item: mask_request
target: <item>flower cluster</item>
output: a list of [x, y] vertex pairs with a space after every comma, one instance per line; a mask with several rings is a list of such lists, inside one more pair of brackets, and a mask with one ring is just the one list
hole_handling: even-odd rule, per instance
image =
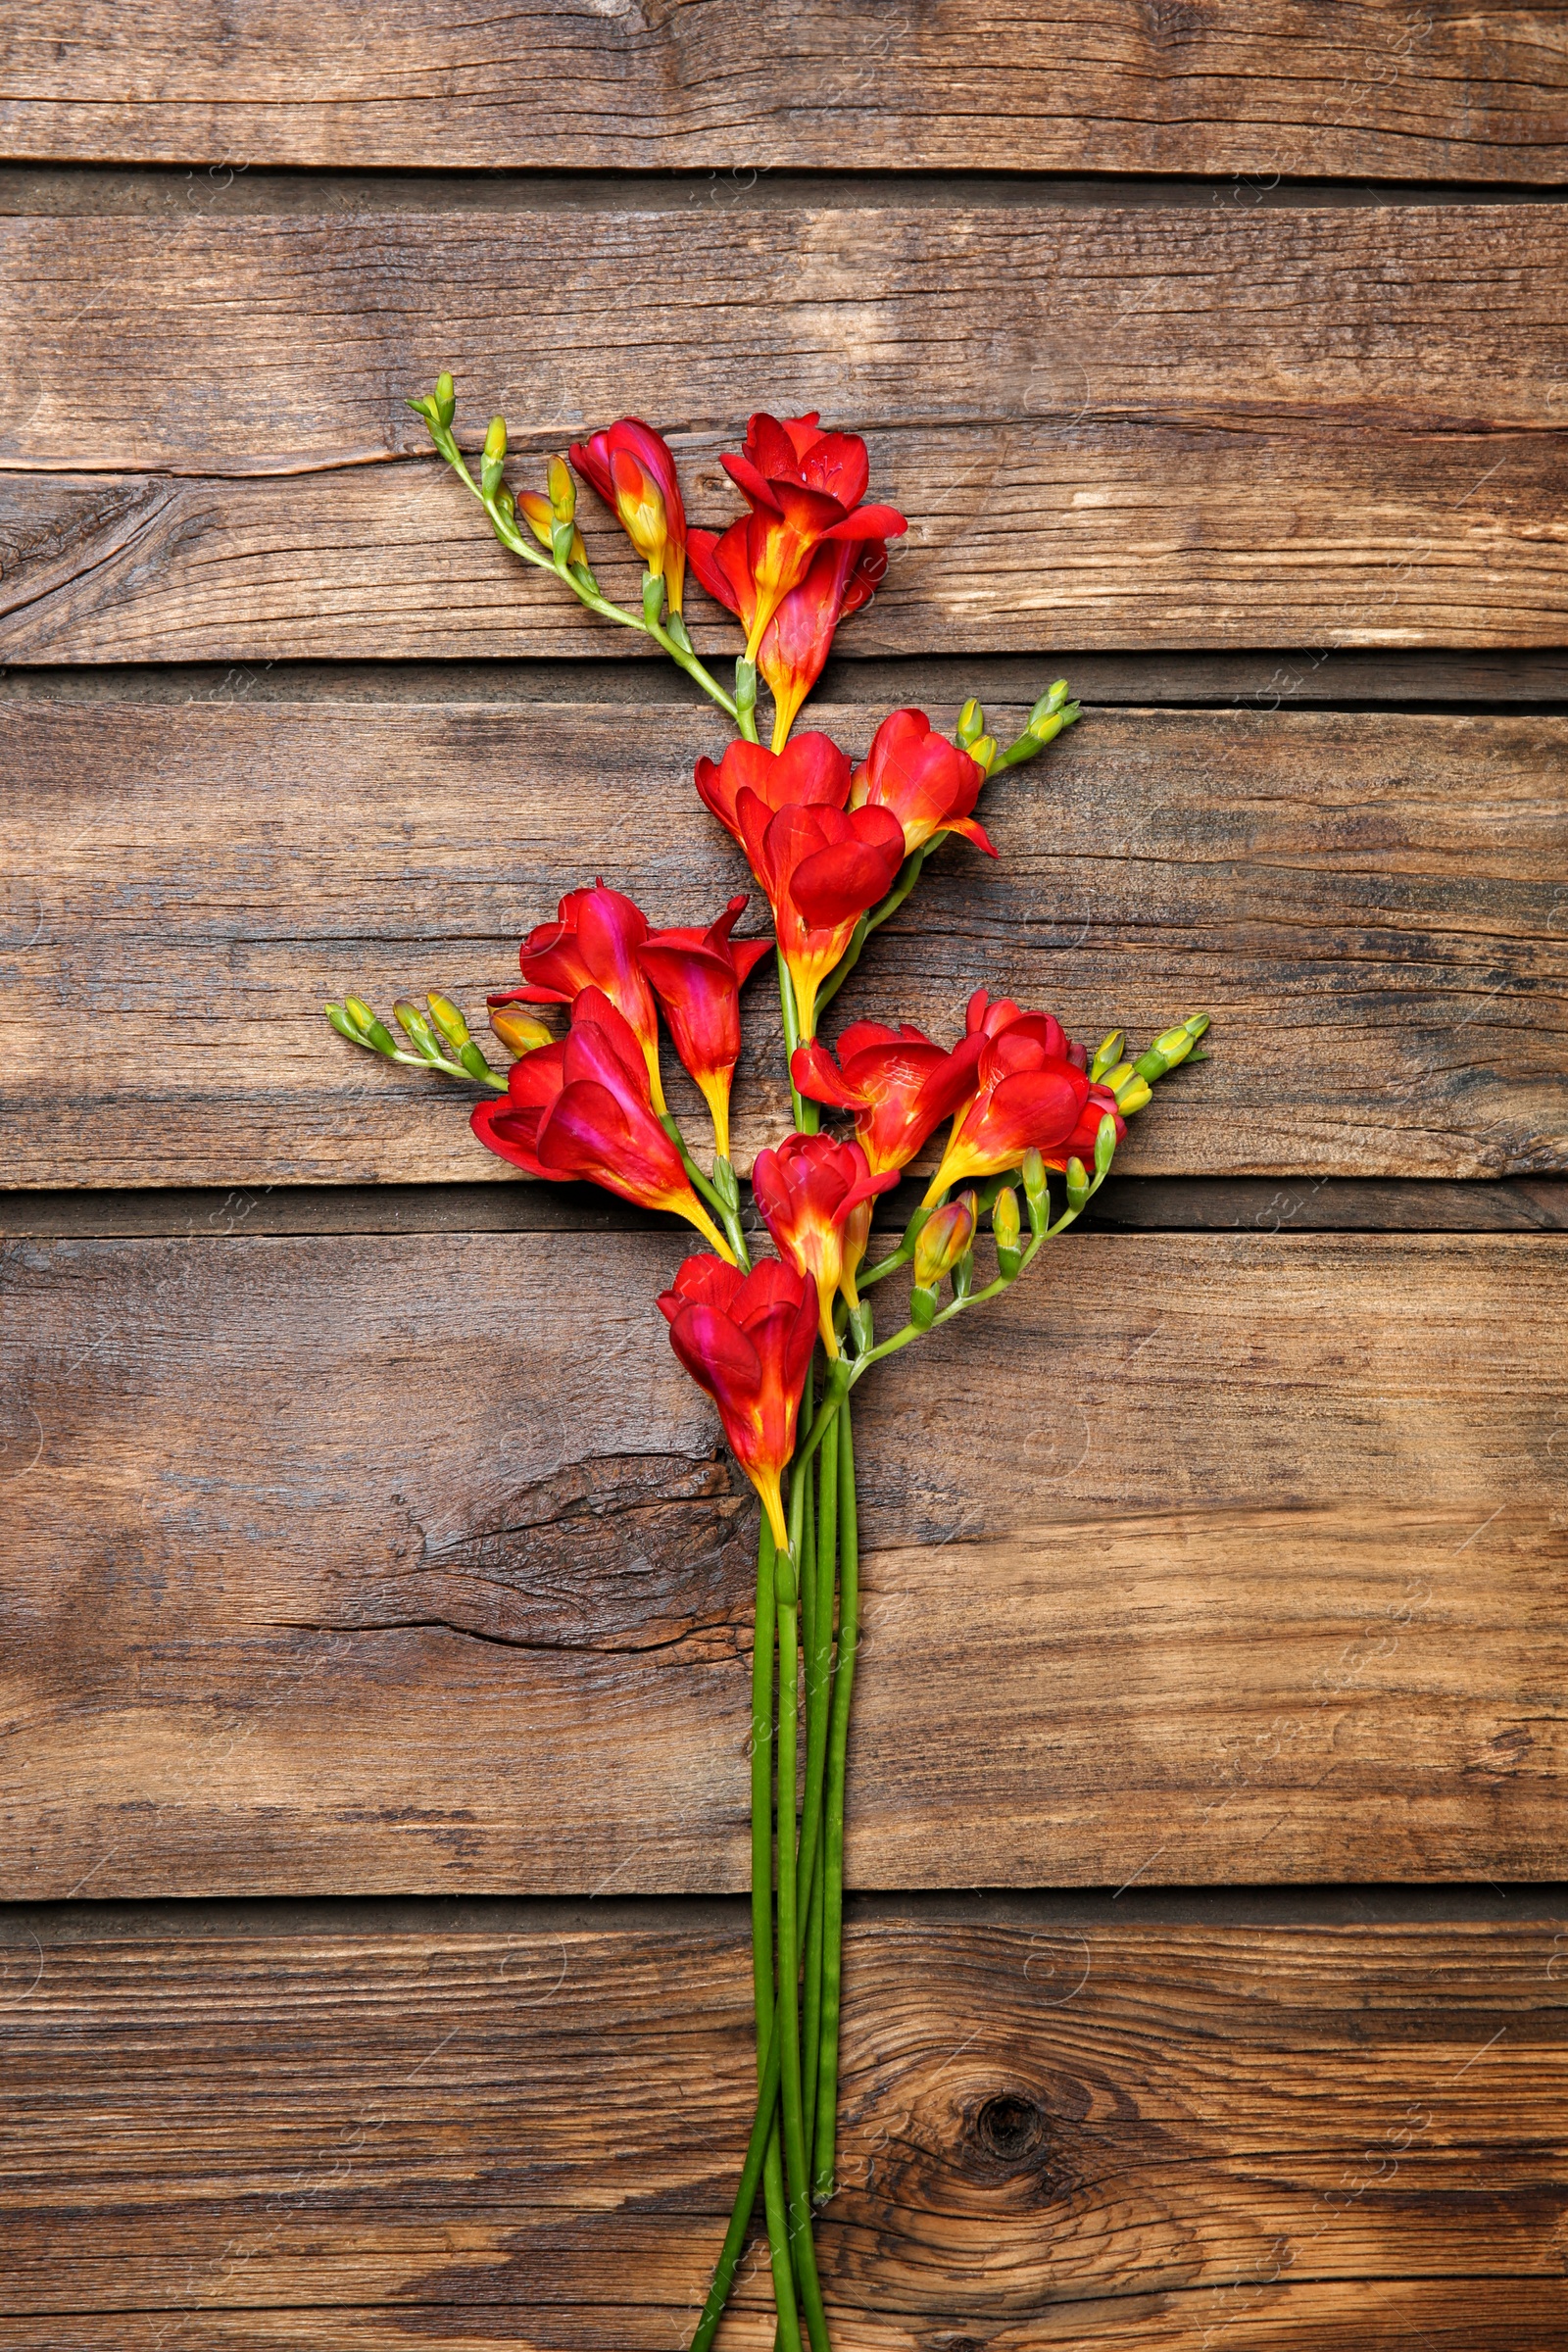
[[[693, 1227], [710, 1247], [684, 1260], [658, 1300], [677, 1359], [715, 1405], [730, 1450], [760, 1500], [753, 1748], [754, 1913], [758, 1937], [760, 2097], [735, 2207], [693, 2352], [710, 2345], [760, 2185], [784, 2352], [828, 2352], [810, 2218], [833, 2181], [845, 1740], [856, 1651], [858, 1533], [850, 1396], [869, 1368], [1011, 1286], [1042, 1248], [1082, 1214], [1156, 1082], [1194, 1055], [1207, 1016], [1192, 1015], [1130, 1059], [1117, 1030], [1091, 1053], [1053, 1015], [977, 988], [950, 1044], [912, 1025], [853, 1020], [829, 1047], [817, 1026], [873, 932], [898, 912], [948, 837], [999, 856], [975, 812], [986, 780], [1034, 757], [1080, 714], [1058, 681], [1004, 751], [971, 702], [949, 738], [916, 709], [892, 711], [856, 760], [825, 732], [792, 732], [840, 623], [873, 595], [906, 517], [866, 499], [869, 452], [857, 435], [820, 430], [818, 416], [752, 416], [742, 451], [722, 461], [748, 511], [721, 530], [690, 528], [673, 453], [641, 419], [622, 418], [549, 465], [544, 491], [507, 485], [505, 420], [491, 421], [475, 480], [452, 434], [456, 396], [446, 376], [416, 408], [506, 547], [556, 575], [592, 612], [652, 638], [736, 725], [737, 739], [695, 765], [696, 796], [741, 850], [771, 918], [769, 936], [735, 936], [751, 899], [738, 893], [706, 924], [656, 930], [634, 901], [602, 880], [573, 892], [520, 943], [520, 983], [488, 997], [490, 1029], [515, 1058], [498, 1076], [447, 997], [395, 1006], [405, 1045], [355, 996], [327, 1011], [351, 1043], [489, 1089], [470, 1113], [477, 1140], [531, 1179], [589, 1182]], [[742, 990], [775, 952], [793, 1123], [754, 1155], [748, 1212], [731, 1155], [731, 1094], [742, 1052]], [[644, 566], [640, 610], [613, 605], [589, 566], [571, 467], [610, 507]], [[685, 619], [687, 571], [745, 630], [732, 693], [698, 659]], [[695, 1153], [666, 1102], [661, 1057], [665, 1033], [711, 1117], [712, 1152]], [[918, 1163], [928, 1178], [901, 1235], [871, 1263], [875, 1205]], [[878, 1340], [869, 1291], [901, 1270], [908, 1276], [906, 1312]], [[798, 1670], [806, 1647], [804, 1794], [797, 1804]], [[770, 745], [756, 730], [758, 674], [774, 700]], [[995, 1272], [983, 1280], [974, 1262], [988, 1217]], [[776, 1254], [753, 1259], [760, 1227]], [[564, 1007], [564, 1030], [539, 1016]]]

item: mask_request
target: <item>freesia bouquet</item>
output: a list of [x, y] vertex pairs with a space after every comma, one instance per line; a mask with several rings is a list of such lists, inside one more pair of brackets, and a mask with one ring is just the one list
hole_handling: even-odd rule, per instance
[[[866, 444], [803, 417], [752, 416], [742, 453], [722, 460], [750, 511], [720, 534], [688, 527], [673, 455], [659, 433], [628, 417], [550, 463], [544, 492], [507, 485], [505, 419], [491, 421], [475, 480], [454, 438], [455, 387], [445, 375], [415, 408], [505, 548], [554, 574], [590, 612], [657, 642], [734, 724], [737, 739], [695, 769], [698, 798], [740, 846], [773, 916], [772, 938], [736, 938], [744, 895], [705, 925], [653, 932], [637, 906], [602, 880], [573, 892], [520, 944], [521, 984], [489, 996], [490, 1028], [514, 1060], [496, 1074], [456, 1004], [439, 994], [395, 1005], [401, 1041], [355, 996], [326, 1010], [351, 1044], [490, 1090], [470, 1114], [479, 1141], [534, 1180], [585, 1180], [691, 1224], [705, 1241], [658, 1300], [677, 1358], [715, 1404], [728, 1444], [760, 1501], [753, 1678], [752, 1898], [759, 2098], [731, 2218], [693, 2346], [703, 2352], [718, 2325], [760, 2187], [782, 2346], [825, 2352], [828, 2336], [813, 2246], [813, 2212], [833, 2190], [838, 2081], [846, 1756], [857, 1644], [858, 1542], [851, 1397], [871, 1366], [1002, 1293], [1084, 1211], [1156, 1081], [1194, 1054], [1208, 1016], [1192, 1015], [1131, 1058], [1115, 1031], [1091, 1054], [1051, 1015], [974, 991], [960, 1037], [944, 1047], [913, 1027], [855, 1021], [828, 1047], [818, 1025], [873, 932], [900, 907], [950, 834], [997, 855], [973, 810], [986, 778], [1036, 756], [1080, 713], [1058, 681], [1004, 750], [971, 700], [949, 740], [913, 709], [887, 717], [858, 765], [824, 732], [792, 733], [841, 621], [869, 601], [906, 520], [893, 507], [866, 504]], [[755, 1157], [750, 1216], [730, 1155], [730, 1090], [742, 1044], [740, 994], [775, 948], [794, 1129]], [[644, 564], [640, 611], [615, 606], [599, 588], [579, 527], [572, 466], [612, 510]], [[731, 692], [699, 660], [682, 615], [687, 566], [746, 631]], [[666, 1106], [661, 1072], [659, 1016], [710, 1112], [714, 1146], [705, 1167]], [[873, 1206], [948, 1124], [924, 1198], [891, 1250], [871, 1261]], [[878, 1339], [869, 1292], [902, 1275], [909, 1282], [905, 1313]], [[759, 677], [773, 699], [770, 746], [757, 734]], [[538, 1006], [567, 1007], [563, 1036], [539, 1018]], [[778, 1254], [753, 1259], [759, 1221]], [[986, 1222], [993, 1275], [975, 1266]]]

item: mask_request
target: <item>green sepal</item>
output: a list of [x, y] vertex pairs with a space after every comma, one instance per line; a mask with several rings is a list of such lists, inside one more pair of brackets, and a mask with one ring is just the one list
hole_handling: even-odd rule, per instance
[[917, 1332], [924, 1333], [931, 1329], [937, 1312], [938, 1297], [936, 1290], [914, 1285], [909, 1296], [908, 1320]]
[[1003, 1280], [1010, 1282], [1018, 1276], [1022, 1268], [1023, 1254], [1020, 1249], [999, 1245], [997, 1250], [998, 1272]]
[[974, 1264], [972, 1249], [961, 1257], [952, 1271], [951, 1279], [954, 1299], [960, 1302], [968, 1297], [972, 1288]]
[[733, 1215], [739, 1213], [740, 1200], [738, 1183], [732, 1163], [725, 1155], [715, 1154], [710, 1181], [727, 1212]]
[[555, 521], [552, 526], [551, 537], [552, 556], [558, 564], [569, 569], [573, 542], [576, 535], [575, 521], [568, 519]]
[[664, 624], [665, 634], [685, 656], [693, 656], [694, 649], [682, 615], [677, 612], [670, 612]]
[[850, 1313], [848, 1320], [848, 1331], [854, 1340], [857, 1353], [861, 1354], [867, 1352], [874, 1344], [874, 1328], [871, 1301], [862, 1299]]
[[480, 1048], [470, 1040], [457, 1049], [457, 1058], [465, 1070], [471, 1076], [480, 1080], [492, 1080], [495, 1075]]
[[641, 587], [642, 610], [645, 622], [651, 630], [658, 625], [662, 612], [664, 597], [664, 583], [662, 573], [647, 571], [643, 576]]

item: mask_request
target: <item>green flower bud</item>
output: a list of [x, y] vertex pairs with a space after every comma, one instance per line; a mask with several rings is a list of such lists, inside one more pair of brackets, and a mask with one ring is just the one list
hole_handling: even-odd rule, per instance
[[489, 1024], [492, 1031], [516, 1058], [554, 1042], [551, 1031], [543, 1021], [514, 1009], [491, 1013]]
[[412, 1001], [399, 999], [394, 1005], [395, 1017], [420, 1056], [431, 1063], [443, 1057], [440, 1045], [421, 1011]]
[[575, 479], [567, 463], [558, 456], [550, 460], [547, 472], [549, 498], [555, 520], [559, 522], [570, 522], [574, 518], [576, 499]]
[[1099, 1083], [1104, 1078], [1105, 1072], [1120, 1060], [1125, 1041], [1125, 1033], [1118, 1029], [1108, 1034], [1097, 1050], [1091, 1065], [1089, 1074], [1091, 1083]]
[[1035, 704], [1026, 722], [1026, 732], [1034, 734], [1041, 728], [1061, 710], [1067, 699], [1068, 685], [1066, 679], [1057, 679]]
[[1032, 1233], [1037, 1237], [1043, 1232], [1049, 1216], [1049, 1198], [1048, 1177], [1042, 1155], [1036, 1149], [1025, 1153], [1020, 1170], [1027, 1202]]
[[908, 1311], [908, 1320], [917, 1332], [926, 1333], [932, 1328], [938, 1304], [937, 1293], [934, 1289], [918, 1286], [911, 1288]]
[[1000, 1250], [1016, 1250], [1019, 1244], [1021, 1228], [1017, 1195], [1013, 1188], [1007, 1187], [999, 1193], [992, 1210], [993, 1234]]
[[968, 750], [985, 732], [985, 716], [982, 706], [976, 698], [970, 698], [964, 705], [959, 716], [956, 732], [958, 747]]
[[341, 1009], [352, 1027], [345, 1027], [343, 1021], [335, 1017], [333, 1007], [327, 1006], [328, 1017], [336, 1028], [353, 1042], [367, 1046], [384, 1054], [393, 1054], [397, 1050], [395, 1041], [365, 1001], [355, 997], [347, 997]]
[[481, 466], [481, 491], [486, 500], [494, 499], [502, 485], [504, 461], [507, 449], [507, 429], [505, 417], [497, 416], [492, 420], [486, 434]]
[[969, 755], [981, 767], [988, 775], [997, 757], [998, 747], [997, 739], [989, 734], [983, 734], [968, 746]]
[[1103, 1177], [1111, 1164], [1117, 1141], [1116, 1122], [1110, 1114], [1106, 1113], [1102, 1118], [1097, 1138], [1095, 1153], [1096, 1172], [1098, 1177]]
[[930, 1212], [915, 1243], [913, 1279], [917, 1288], [935, 1292], [937, 1284], [962, 1260], [971, 1249], [977, 1222], [977, 1195], [968, 1189], [952, 1201]]
[[1069, 1209], [1076, 1213], [1082, 1209], [1089, 1196], [1091, 1187], [1089, 1173], [1082, 1160], [1072, 1156], [1068, 1161], [1066, 1171], [1066, 1197]]
[[462, 1067], [472, 1077], [481, 1081], [487, 1081], [495, 1075], [482, 1052], [476, 1044], [469, 1040], [457, 1049], [457, 1058]]
[[434, 394], [435, 418], [443, 430], [450, 430], [455, 415], [456, 399], [454, 377], [448, 372], [442, 372], [437, 379]]
[[449, 1000], [437, 994], [427, 994], [426, 1003], [435, 1025], [444, 1039], [456, 1049], [469, 1042], [469, 1031], [461, 1010]]

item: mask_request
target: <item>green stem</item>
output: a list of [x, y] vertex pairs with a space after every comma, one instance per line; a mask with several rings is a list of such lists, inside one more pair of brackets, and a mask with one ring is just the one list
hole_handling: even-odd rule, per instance
[[[752, 1773], [752, 1898], [754, 1987], [760, 2090], [765, 2088], [767, 2058], [764, 2045], [772, 2036], [774, 2022], [773, 1890], [772, 1834], [776, 1558], [774, 1540], [764, 1513], [760, 1533], [753, 1671]], [[788, 2352], [800, 2352], [801, 2340], [796, 2304], [777, 2126], [767, 2124], [761, 2133], [758, 2170], [763, 2175], [765, 2211], [781, 2335]], [[739, 2234], [743, 2234], [756, 2196], [757, 2177], [754, 2173]], [[773, 2100], [766, 2101], [766, 2118], [772, 2117]], [[711, 2316], [715, 2328], [722, 2298]], [[763, 2121], [763, 2103], [760, 2094], [759, 2121]]]
[[794, 1053], [801, 1042], [797, 1009], [792, 981], [781, 948], [778, 952], [777, 963], [787, 1069], [789, 1073], [793, 1124], [798, 1131], [807, 1134], [817, 1133], [819, 1126], [819, 1110], [815, 1102], [801, 1096], [794, 1084], [792, 1064]]
[[838, 1653], [833, 1690], [827, 1765], [822, 1910], [823, 1967], [812, 2177], [812, 2196], [820, 2201], [833, 2193], [842, 1987], [843, 1869], [847, 1747], [858, 1641], [858, 1508], [850, 1407], [846, 1400], [838, 1416], [840, 1548]]
[[839, 1448], [835, 1433], [823, 1441], [817, 1460], [819, 1498], [814, 1589], [807, 1637], [806, 1694], [807, 1741], [806, 1792], [803, 1813], [800, 1867], [808, 1888], [803, 2019], [803, 2135], [808, 2149], [812, 2143], [820, 2024], [822, 1960], [821, 1853], [817, 1830], [824, 1783], [829, 1722], [838, 1517]]
[[[662, 624], [614, 605], [587, 579], [577, 577], [567, 564], [532, 543], [472, 477], [451, 433], [442, 434], [431, 427], [432, 438], [441, 455], [484, 509], [498, 541], [519, 559], [556, 574], [578, 598], [586, 609], [617, 624], [651, 636], [733, 722], [739, 723], [735, 701], [708, 671], [687, 641], [684, 645]], [[754, 725], [749, 739], [756, 740]]]
[[[829, 2352], [811, 2235], [810, 2179], [806, 2155], [802, 2101], [799, 1998], [800, 1957], [796, 1828], [798, 1613], [781, 1581], [777, 1608], [779, 1647], [777, 1892], [777, 1943], [779, 1963], [775, 1993], [780, 2055], [780, 2098], [790, 2231], [796, 2278], [813, 2352]], [[791, 1545], [798, 1565], [803, 1559], [802, 1532], [808, 1473], [799, 1466], [791, 1489]]]

